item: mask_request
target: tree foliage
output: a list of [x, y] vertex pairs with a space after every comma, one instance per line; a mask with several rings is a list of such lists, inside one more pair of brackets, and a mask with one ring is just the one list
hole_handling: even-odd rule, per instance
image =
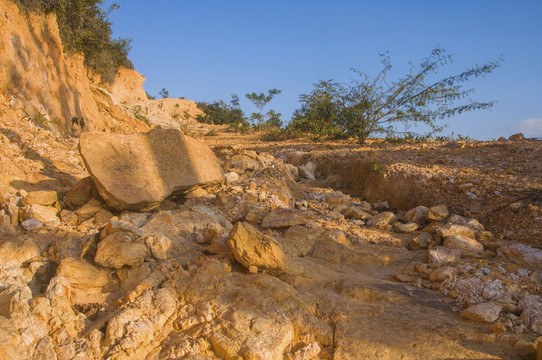
[[112, 81], [120, 65], [129, 64], [127, 57], [131, 40], [126, 38], [115, 39], [111, 38], [112, 30], [108, 17], [111, 12], [119, 8], [118, 4], [114, 3], [106, 9], [103, 8], [104, 0], [17, 0], [20, 7], [26, 11], [32, 11], [40, 13], [56, 13], [61, 38], [65, 50], [69, 52], [83, 53], [86, 66], [101, 74], [104, 81]]
[[266, 124], [272, 126], [276, 126], [280, 127], [282, 123], [280, 119], [280, 113], [276, 113], [272, 110], [268, 111], [265, 115], [263, 111], [265, 107], [274, 97], [274, 96], [279, 94], [283, 91], [276, 89], [269, 89], [267, 95], [263, 93], [258, 94], [254, 92], [245, 95], [248, 100], [250, 100], [259, 111], [258, 113], [254, 113], [251, 115], [251, 119], [255, 125], [257, 124], [258, 129], [261, 130], [262, 124]]
[[197, 105], [203, 111], [204, 115], [197, 115], [196, 120], [203, 123], [218, 125], [228, 125], [236, 129], [246, 130], [249, 125], [243, 112], [239, 106], [239, 99], [236, 95], [232, 95], [231, 105], [221, 100], [210, 103], [204, 102], [198, 102]]
[[[362, 71], [351, 69], [357, 74], [357, 78], [346, 84], [335, 83], [331, 80], [318, 82], [309, 94], [300, 96], [301, 108], [295, 112], [290, 126], [295, 129], [327, 136], [342, 132], [357, 139], [362, 144], [371, 134], [382, 134], [389, 135], [397, 132], [397, 124], [406, 129], [415, 124], [426, 124], [434, 134], [440, 132], [443, 128], [436, 123], [442, 119], [478, 109], [487, 109], [493, 107], [494, 101], [480, 102], [468, 99], [475, 89], [463, 89], [462, 84], [473, 78], [485, 76], [500, 66], [501, 60], [491, 61], [483, 65], [476, 65], [456, 75], [451, 75], [435, 81], [431, 78], [445, 65], [452, 63], [452, 57], [442, 49], [436, 47], [417, 67], [411, 64], [409, 73], [395, 81], [387, 81], [387, 75], [392, 67], [388, 54], [381, 54], [383, 68], [374, 79]], [[459, 104], [460, 100], [469, 100]]]

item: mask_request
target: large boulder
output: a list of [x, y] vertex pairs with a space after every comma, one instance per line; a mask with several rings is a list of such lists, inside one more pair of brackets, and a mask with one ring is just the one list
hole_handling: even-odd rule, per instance
[[85, 133], [81, 135], [79, 149], [87, 169], [91, 175], [100, 194], [110, 208], [120, 211], [125, 210], [135, 210], [152, 208], [170, 195], [181, 194], [199, 186], [203, 186], [223, 180], [223, 173], [217, 158], [210, 148], [202, 142], [186, 136], [179, 130], [156, 128], [146, 133], [126, 135], [107, 133]]

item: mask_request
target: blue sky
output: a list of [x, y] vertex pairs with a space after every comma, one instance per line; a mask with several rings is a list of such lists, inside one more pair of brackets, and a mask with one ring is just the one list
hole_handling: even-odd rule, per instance
[[416, 63], [438, 45], [454, 55], [454, 63], [442, 69], [442, 76], [460, 72], [475, 64], [481, 64], [501, 56], [505, 59], [503, 66], [487, 77], [468, 82], [465, 86], [476, 88], [473, 99], [483, 101], [494, 100], [498, 101], [491, 111], [481, 110], [444, 120], [448, 127], [443, 134], [458, 133], [482, 140], [496, 138], [522, 131], [528, 136], [542, 137], [542, 1], [519, 0], [513, 1], [458, 0], [454, 1], [419, 0], [413, 1], [292, 0], [288, 1], [225, 0], [164, 0], [151, 2], [140, 0], [117, 0], [121, 8], [110, 16], [115, 37], [132, 37], [132, 49], [129, 55], [137, 70], [146, 77], [145, 90], [155, 96], [164, 87], [172, 97], [183, 97], [196, 101], [229, 100], [231, 94], [238, 93], [244, 113], [249, 114], [257, 110], [243, 97], [248, 92], [264, 92], [268, 89], [277, 88], [283, 91], [269, 105], [287, 121], [298, 106], [298, 95], [309, 92], [320, 78], [346, 82], [356, 76], [349, 69], [353, 67], [375, 76], [381, 68], [379, 53], [389, 51], [393, 66], [392, 79], [407, 72], [409, 59]]

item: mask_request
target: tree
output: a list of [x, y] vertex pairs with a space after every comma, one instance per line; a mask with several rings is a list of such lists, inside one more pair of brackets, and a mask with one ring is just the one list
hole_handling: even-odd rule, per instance
[[159, 94], [163, 100], [164, 99], [169, 98], [169, 91], [164, 88], [160, 91], [159, 90]]
[[[475, 89], [463, 89], [462, 84], [474, 77], [483, 77], [490, 73], [501, 65], [502, 60], [491, 61], [481, 66], [476, 65], [456, 75], [451, 75], [436, 81], [431, 81], [431, 76], [437, 73], [442, 66], [452, 63], [452, 57], [442, 49], [437, 48], [416, 67], [411, 64], [409, 73], [396, 81], [387, 81], [386, 78], [391, 68], [390, 58], [387, 53], [381, 55], [383, 68], [376, 77], [372, 78], [363, 72], [352, 69], [360, 78], [347, 84], [340, 84], [330, 81], [320, 81], [309, 95], [300, 95], [301, 108], [295, 114], [292, 124], [301, 126], [305, 121], [307, 128], [324, 133], [331, 128], [337, 127], [344, 130], [345, 134], [357, 138], [360, 143], [364, 143], [369, 136], [376, 133], [389, 135], [397, 132], [396, 125], [400, 124], [406, 129], [413, 125], [421, 123], [430, 127], [434, 134], [443, 130], [436, 121], [469, 111], [491, 108], [495, 102], [481, 102], [470, 100], [468, 102], [456, 105], [458, 101], [469, 98]], [[318, 124], [309, 124], [314, 121]]]
[[203, 123], [219, 125], [228, 125], [234, 129], [245, 130], [247, 129], [249, 125], [242, 110], [240, 109], [238, 95], [232, 95], [231, 105], [229, 105], [223, 101], [216, 101], [211, 103], [201, 102], [197, 103], [199, 109], [203, 111], [204, 115], [197, 114], [196, 120]]
[[[261, 130], [262, 124], [271, 119], [276, 123], [277, 119], [277, 115], [280, 117], [280, 115], [271, 110], [266, 114], [263, 113], [263, 110], [268, 103], [272, 100], [274, 96], [279, 94], [283, 91], [276, 89], [269, 89], [267, 96], [263, 93], [257, 94], [254, 92], [250, 94], [245, 95], [248, 100], [250, 100], [259, 111], [258, 113], [254, 113], [251, 115], [251, 119], [258, 124], [258, 129]], [[280, 124], [280, 119], [278, 120]]]
[[295, 110], [290, 127], [295, 130], [316, 134], [320, 136], [332, 136], [345, 131], [336, 123], [339, 115], [340, 101], [341, 85], [330, 80], [326, 80], [313, 85], [316, 87], [307, 95], [303, 94], [299, 98], [300, 103], [302, 104], [301, 109]]

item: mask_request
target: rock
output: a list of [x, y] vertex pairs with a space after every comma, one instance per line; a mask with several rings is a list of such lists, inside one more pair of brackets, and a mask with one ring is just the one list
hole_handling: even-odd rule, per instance
[[470, 320], [481, 322], [492, 323], [497, 320], [499, 316], [502, 309], [500, 305], [490, 302], [486, 302], [470, 306], [465, 310], [460, 313], [461, 316]]
[[388, 201], [378, 201], [372, 204], [372, 208], [376, 210], [381, 211], [388, 209], [389, 209], [389, 205]]
[[263, 219], [261, 226], [264, 228], [280, 228], [292, 226], [297, 225], [303, 225], [316, 219], [316, 214], [311, 211], [295, 209], [285, 208], [279, 208], [267, 214]]
[[372, 216], [366, 212], [361, 208], [357, 206], [350, 206], [341, 211], [343, 212], [342, 213], [346, 219], [351, 219], [366, 220], [368, 219]]
[[291, 359], [292, 360], [307, 360], [314, 359], [321, 351], [321, 349], [317, 342], [312, 342], [297, 351], [296, 351]]
[[224, 176], [226, 184], [231, 184], [237, 182], [239, 179], [240, 178], [238, 174], [234, 172], [229, 172], [224, 175]]
[[411, 233], [418, 229], [418, 224], [414, 222], [412, 222], [404, 224], [400, 223], [396, 223], [393, 227], [395, 231], [395, 232], [402, 233]]
[[428, 255], [428, 262], [431, 264], [447, 264], [459, 260], [461, 253], [460, 249], [449, 248], [440, 246], [436, 246], [429, 250]]
[[427, 232], [420, 232], [416, 234], [416, 236], [409, 240], [408, 247], [411, 250], [415, 250], [426, 249], [430, 243], [432, 243], [434, 239], [432, 234]]
[[41, 254], [38, 245], [33, 241], [27, 237], [22, 237], [8, 240], [0, 237], [0, 259], [2, 259], [1, 267], [7, 267], [20, 266], [24, 263], [30, 260], [39, 258]]
[[98, 200], [94, 198], [74, 212], [77, 216], [79, 224], [93, 217], [96, 213], [102, 209], [102, 203]]
[[532, 269], [542, 269], [542, 250], [535, 248], [522, 244], [511, 244], [498, 248], [497, 252], [500, 256], [504, 256], [510, 261], [514, 263], [519, 265], [528, 267]]
[[474, 239], [476, 238], [475, 233], [468, 227], [463, 225], [451, 224], [448, 223], [439, 227], [435, 229], [435, 237], [438, 242], [447, 237], [458, 235]]
[[410, 210], [405, 214], [404, 219], [406, 221], [421, 224], [425, 222], [429, 210], [427, 207], [423, 206], [419, 206]]
[[60, 213], [60, 218], [63, 223], [70, 225], [76, 225], [77, 223], [77, 216], [75, 213], [75, 212], [65, 209], [63, 209]]
[[393, 213], [389, 212], [384, 212], [371, 217], [367, 222], [367, 226], [370, 227], [379, 228], [383, 228], [392, 223], [396, 221], [396, 217]]
[[265, 166], [263, 162], [258, 159], [256, 154], [250, 156], [245, 154], [240, 155], [234, 155], [231, 160], [230, 167], [232, 168], [244, 170], [250, 170], [257, 171], [263, 169]]
[[518, 303], [518, 309], [522, 310], [521, 317], [523, 324], [539, 334], [542, 334], [542, 296], [536, 295], [527, 295], [521, 299]]
[[315, 174], [316, 166], [313, 162], [309, 162], [305, 164], [298, 167], [299, 176], [303, 178], [311, 180], [315, 180], [316, 179]]
[[231, 230], [227, 244], [237, 261], [247, 268], [250, 266], [256, 266], [260, 271], [264, 271], [272, 275], [277, 275], [286, 271], [288, 267], [287, 258], [280, 246], [272, 237], [263, 234], [255, 229], [247, 223], [243, 222], [237, 222]]
[[375, 244], [387, 245], [388, 246], [401, 247], [407, 244], [402, 238], [395, 234], [372, 229], [362, 228], [357, 229], [353, 229], [351, 233], [360, 240]]
[[92, 179], [93, 178], [89, 176], [79, 181], [71, 190], [67, 192], [64, 198], [64, 202], [72, 209], [76, 209], [84, 205], [89, 202], [93, 198], [99, 196], [99, 195]]
[[110, 208], [120, 211], [152, 208], [171, 195], [184, 193], [193, 188], [223, 181], [223, 174], [218, 160], [209, 147], [202, 142], [188, 137], [178, 130], [156, 128], [147, 133], [128, 135], [88, 132], [81, 135], [79, 147], [84, 162], [101, 196]]
[[27, 220], [32, 219], [38, 220], [47, 226], [54, 227], [60, 225], [60, 220], [57, 215], [58, 211], [56, 208], [48, 206], [36, 205], [28, 205], [21, 208], [20, 213], [20, 220], [23, 222]]
[[514, 134], [510, 136], [509, 136], [508, 140], [511, 141], [517, 141], [524, 140], [525, 138], [523, 133], [516, 133], [518, 134]]
[[452, 277], [457, 273], [457, 269], [453, 267], [449, 266], [443, 266], [441, 267], [436, 269], [431, 272], [430, 277], [430, 281], [435, 282], [441, 282], [447, 279]]
[[444, 240], [444, 247], [451, 248], [463, 250], [471, 252], [479, 252], [483, 250], [483, 245], [477, 241], [471, 238], [465, 236], [459, 235], [453, 235], [447, 236]]
[[68, 257], [61, 260], [60, 264], [57, 270], [57, 274], [65, 277], [70, 281], [70, 285], [76, 288], [84, 289], [87, 288], [102, 287], [106, 286], [111, 282], [108, 271], [100, 269], [81, 259]]
[[132, 233], [122, 232], [116, 232], [106, 237], [98, 243], [96, 252], [95, 261], [102, 266], [117, 269], [125, 265], [132, 266], [136, 266], [142, 263], [147, 255], [147, 248], [141, 238]]
[[449, 212], [446, 206], [442, 204], [436, 206], [434, 206], [429, 209], [427, 215], [427, 219], [430, 221], [443, 221], [448, 217], [449, 213]]
[[36, 205], [49, 206], [55, 204], [58, 200], [58, 193], [55, 191], [30, 191], [24, 198], [21, 205]]
[[32, 231], [39, 228], [43, 227], [44, 225], [42, 222], [36, 219], [29, 219], [27, 220], [22, 222], [21, 225], [24, 229], [28, 231]]

